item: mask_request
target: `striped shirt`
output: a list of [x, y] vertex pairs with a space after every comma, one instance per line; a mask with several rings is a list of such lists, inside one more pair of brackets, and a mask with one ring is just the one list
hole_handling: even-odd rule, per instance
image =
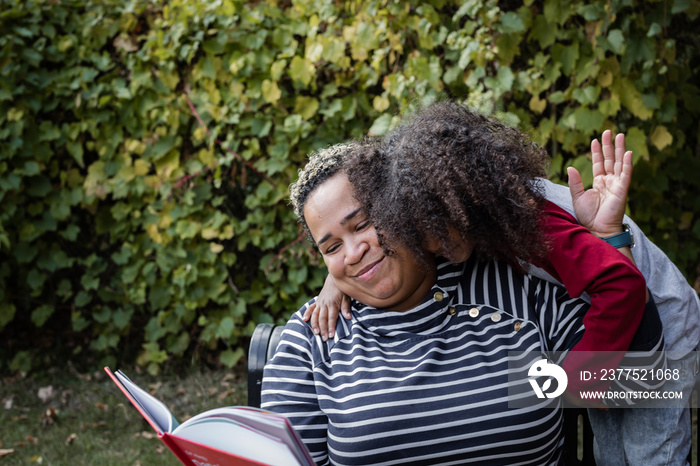
[[[527, 368], [536, 358], [572, 348], [583, 334], [582, 319], [588, 304], [568, 296], [564, 288], [514, 272], [509, 266], [498, 262], [479, 262], [473, 259], [464, 264], [438, 263], [438, 279], [421, 306], [405, 312], [385, 312], [353, 302], [351, 322], [339, 318], [335, 338], [324, 343], [301, 317], [312, 300], [289, 320], [275, 355], [265, 368], [262, 390], [262, 408], [288, 416], [318, 464], [356, 465], [495, 464], [542, 465], [559, 464], [563, 445], [561, 399], [536, 399], [527, 377]], [[512, 407], [511, 401], [526, 398], [532, 401]]]

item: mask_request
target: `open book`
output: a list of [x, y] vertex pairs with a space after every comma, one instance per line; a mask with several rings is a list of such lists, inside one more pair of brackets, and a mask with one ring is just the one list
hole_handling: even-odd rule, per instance
[[156, 432], [158, 436], [183, 464], [190, 466], [275, 465], [286, 466], [290, 465], [311, 466], [315, 464], [307, 450], [287, 419], [280, 415], [249, 407], [226, 407], [213, 409], [195, 416], [180, 424], [175, 418], [165, 404], [135, 384], [119, 370], [114, 373], [106, 366], [105, 371]]

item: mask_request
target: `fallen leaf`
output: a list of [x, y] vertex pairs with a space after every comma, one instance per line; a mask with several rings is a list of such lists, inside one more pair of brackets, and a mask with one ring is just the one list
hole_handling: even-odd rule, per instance
[[41, 387], [38, 391], [38, 396], [40, 400], [44, 403], [48, 403], [52, 399], [54, 395], [54, 391], [52, 386], [48, 386], [46, 387]]
[[107, 412], [108, 410], [108, 405], [106, 405], [101, 402], [97, 402], [96, 407], [103, 412]]
[[58, 416], [58, 410], [55, 410], [57, 409], [51, 407], [47, 409], [45, 413], [41, 416], [40, 420], [43, 426], [48, 426], [53, 424], [57, 418]]
[[30, 435], [27, 435], [26, 438], [27, 442], [28, 442], [33, 445], [37, 445], [38, 441], [38, 439]]
[[72, 395], [72, 391], [70, 390], [63, 390], [61, 394], [61, 404], [64, 406], [68, 404], [69, 400]]
[[71, 433], [67, 439], [65, 441], [65, 445], [68, 446], [74, 443], [74, 442], [77, 438], [77, 434], [73, 433]]
[[29, 459], [30, 462], [35, 463], [42, 464], [43, 462], [43, 458], [39, 455], [35, 455]]
[[4, 409], [7, 410], [12, 409], [13, 405], [13, 397], [10, 397], [3, 400]]
[[14, 449], [0, 449], [0, 457], [2, 457], [8, 455], [12, 453], [14, 453]]

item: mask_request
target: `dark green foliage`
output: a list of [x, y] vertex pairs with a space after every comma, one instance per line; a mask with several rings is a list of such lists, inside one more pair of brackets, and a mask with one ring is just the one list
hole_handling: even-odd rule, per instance
[[[381, 134], [395, 123], [398, 113], [416, 101], [447, 94], [492, 113], [532, 133], [551, 150], [553, 179], [559, 179], [571, 163], [589, 175], [588, 146], [605, 128], [624, 132], [636, 158], [630, 212], [692, 281], [700, 252], [700, 191], [698, 53], [698, 4], [680, 1], [433, 2], [345, 1], [242, 2], [233, 0], [109, 1], [0, 1], [0, 338], [10, 343], [0, 348], [0, 370], [21, 370], [62, 357], [89, 353], [104, 362], [135, 360], [153, 372], [171, 360], [217, 361], [231, 367], [239, 360], [256, 322], [282, 322], [320, 288], [325, 275], [317, 256], [306, 243], [286, 202], [287, 188], [310, 151], [368, 133]], [[201, 114], [202, 127], [189, 102]]]

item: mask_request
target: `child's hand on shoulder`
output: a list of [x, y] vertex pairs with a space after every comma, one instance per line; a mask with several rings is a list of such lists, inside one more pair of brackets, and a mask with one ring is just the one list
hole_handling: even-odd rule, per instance
[[350, 298], [339, 290], [336, 286], [330, 274], [326, 279], [323, 288], [315, 302], [306, 310], [303, 316], [303, 320], [308, 321], [314, 333], [321, 336], [324, 342], [334, 337], [338, 317], [341, 312], [346, 319], [351, 320], [350, 303]]

